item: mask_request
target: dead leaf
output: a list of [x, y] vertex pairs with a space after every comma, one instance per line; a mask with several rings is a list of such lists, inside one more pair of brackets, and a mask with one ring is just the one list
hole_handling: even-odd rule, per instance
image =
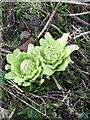
[[28, 40], [19, 47], [20, 49], [26, 52], [29, 44], [32, 43], [33, 44], [35, 40], [34, 39], [33, 37], [30, 37], [29, 40]]

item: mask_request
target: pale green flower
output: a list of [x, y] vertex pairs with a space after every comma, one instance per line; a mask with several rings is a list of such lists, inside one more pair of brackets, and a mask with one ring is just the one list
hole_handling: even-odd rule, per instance
[[40, 41], [41, 48], [40, 46], [39, 50], [39, 54], [41, 55], [39, 55], [42, 62], [43, 69], [43, 73], [41, 74], [51, 75], [56, 71], [64, 71], [66, 67], [67, 67], [70, 62], [72, 62], [70, 58], [70, 54], [74, 51], [79, 49], [78, 45], [72, 44], [74, 45], [66, 45], [67, 43], [68, 38], [69, 34], [68, 33], [64, 33], [62, 37], [56, 40], [53, 39], [49, 32], [48, 31], [45, 35], [45, 39], [41, 38]]
[[27, 86], [31, 85], [31, 83], [35, 82], [40, 84], [44, 81], [41, 80], [41, 74], [42, 68], [40, 64], [41, 64], [39, 59], [37, 57], [36, 48], [34, 48], [34, 47], [31, 43], [28, 48], [27, 53], [23, 52], [22, 52], [18, 49], [14, 50], [13, 54], [7, 54], [6, 58], [8, 63], [11, 65], [6, 65], [6, 69], [8, 69], [9, 67], [10, 71], [10, 72], [5, 75], [5, 78], [8, 79], [13, 79], [15, 83], [19, 84], [20, 85]]

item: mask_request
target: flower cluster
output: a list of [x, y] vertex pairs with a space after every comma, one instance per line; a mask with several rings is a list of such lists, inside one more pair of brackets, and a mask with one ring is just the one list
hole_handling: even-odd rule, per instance
[[79, 49], [78, 45], [72, 44], [74, 45], [65, 45], [67, 44], [67, 40], [69, 35], [68, 33], [64, 33], [62, 37], [56, 40], [53, 39], [49, 32], [48, 31], [45, 35], [45, 39], [41, 38], [40, 41], [40, 46], [33, 47], [35, 46], [33, 44], [29, 44], [27, 52], [22, 52], [18, 49], [14, 50], [13, 54], [7, 54], [6, 58], [9, 64], [10, 65], [6, 65], [6, 70], [9, 69], [10, 69], [10, 72], [5, 75], [5, 78], [8, 79], [13, 79], [15, 83], [19, 84], [17, 85], [29, 86], [34, 82], [40, 84], [42, 84], [44, 82], [43, 75], [51, 75], [56, 71], [64, 71], [68, 64], [72, 62], [71, 57], [70, 59], [70, 54], [74, 51]]
[[5, 75], [5, 78], [9, 79], [13, 79], [15, 83], [19, 84], [17, 85], [28, 86], [32, 84], [30, 83], [36, 82], [40, 84], [44, 81], [41, 78], [41, 72], [42, 70], [41, 63], [37, 56], [37, 55], [36, 51], [35, 53], [36, 49], [31, 43], [28, 47], [27, 54], [26, 52], [22, 52], [18, 49], [14, 50], [13, 54], [7, 54], [6, 58], [8, 62], [10, 65], [11, 66], [7, 65], [5, 66], [6, 70], [9, 69], [10, 69], [10, 72]]

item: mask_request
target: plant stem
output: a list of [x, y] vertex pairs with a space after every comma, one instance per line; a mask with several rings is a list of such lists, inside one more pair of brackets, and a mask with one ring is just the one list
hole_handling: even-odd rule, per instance
[[46, 29], [50, 23], [56, 12], [56, 11], [58, 8], [62, 0], [60, 0], [57, 4], [50, 17], [43, 29], [39, 34], [38, 37], [39, 39], [40, 37]]
[[62, 88], [60, 84], [58, 82], [54, 75], [52, 75], [52, 77], [58, 89], [61, 90]]

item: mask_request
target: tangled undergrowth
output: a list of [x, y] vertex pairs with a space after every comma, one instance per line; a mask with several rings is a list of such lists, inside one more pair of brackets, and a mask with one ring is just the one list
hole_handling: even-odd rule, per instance
[[[89, 38], [90, 30], [89, 18], [90, 8], [88, 5], [78, 5], [62, 3], [59, 6], [51, 21], [46, 28], [46, 31], [42, 34], [40, 38], [37, 37], [42, 30], [45, 26], [57, 3], [41, 3], [37, 4], [25, 3], [19, 3], [2, 3], [1, 9], [2, 15], [0, 13], [0, 17], [2, 17], [3, 24], [1, 29], [0, 27], [0, 37], [3, 37], [0, 40], [0, 90], [1, 93], [0, 98], [1, 98], [0, 103], [1, 103], [0, 110], [0, 119], [9, 118], [12, 120], [43, 119], [52, 119], [75, 120], [89, 120], [90, 116], [90, 83], [89, 79], [90, 75], [89, 70], [90, 72], [90, 46], [89, 48], [90, 40], [90, 36]], [[68, 61], [66, 65], [64, 64], [63, 68], [59, 66], [65, 61], [67, 57], [71, 54], [69, 48], [65, 49], [67, 40], [67, 46], [73, 46], [70, 44], [76, 44], [79, 46], [79, 51], [78, 47], [73, 49], [74, 50], [76, 49], [78, 51], [72, 52], [71, 59], [75, 62], [68, 65]], [[64, 37], [65, 45], [60, 40], [60, 45], [56, 43], [58, 38], [62, 38], [61, 36], [65, 33], [69, 33], [68, 37]], [[14, 72], [12, 75], [6, 76], [6, 78], [10, 77], [10, 80], [5, 79], [4, 75], [10, 70]], [[44, 34], [47, 32], [51, 33], [52, 36], [48, 35], [50, 37], [43, 40], [41, 38], [44, 38]], [[31, 81], [33, 80], [34, 82], [25, 82], [29, 79]], [[52, 42], [52, 37], [57, 40]], [[12, 65], [6, 65], [7, 61]], [[61, 56], [62, 51], [66, 51]], [[34, 46], [38, 46], [35, 50]], [[18, 53], [20, 53], [18, 57], [16, 57]], [[39, 77], [38, 81], [35, 79]], [[7, 55], [7, 60], [5, 59]], [[43, 79], [41, 78], [43, 74]], [[14, 54], [11, 53], [14, 51]], [[38, 53], [38, 57], [36, 57]], [[23, 84], [23, 86], [20, 85]]]

